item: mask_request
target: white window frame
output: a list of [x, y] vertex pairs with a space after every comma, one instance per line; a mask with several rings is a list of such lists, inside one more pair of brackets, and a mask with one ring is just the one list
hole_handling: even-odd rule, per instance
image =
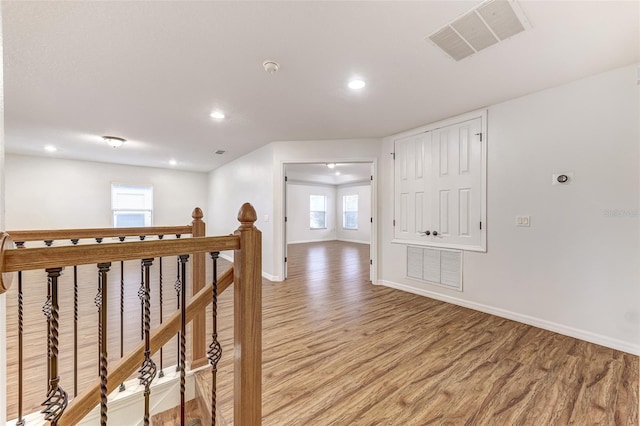
[[[314, 194], [310, 194], [309, 198], [310, 212], [310, 230], [326, 230], [328, 227], [328, 220], [327, 216], [328, 206], [328, 198], [326, 195]], [[321, 211], [324, 215], [324, 227], [317, 227], [313, 226], [313, 222], [312, 218], [314, 213], [320, 213]], [[318, 197], [323, 199], [324, 209], [322, 210], [312, 210], [313, 200], [312, 202], [313, 197]]]
[[[132, 214], [143, 215], [143, 222], [142, 226], [147, 227], [153, 226], [153, 185], [144, 185], [117, 183], [111, 183], [111, 214], [113, 227], [123, 227], [118, 225], [118, 215]], [[133, 201], [128, 204], [119, 197], [127, 195], [138, 196], [138, 200]]]
[[[343, 209], [342, 220], [343, 218], [342, 228], [345, 230], [358, 230], [358, 212], [359, 208], [358, 201], [358, 194], [350, 194], [346, 195], [343, 195]], [[355, 227], [347, 227], [347, 213], [355, 213]], [[355, 197], [355, 210], [348, 210], [348, 203], [347, 199]]]

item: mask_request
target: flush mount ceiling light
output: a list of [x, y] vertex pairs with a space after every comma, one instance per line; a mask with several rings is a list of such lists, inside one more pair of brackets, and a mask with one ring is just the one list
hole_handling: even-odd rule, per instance
[[335, 168], [336, 164], [334, 163], [327, 163], [326, 166], [330, 169], [331, 169]]
[[56, 147], [51, 145], [48, 145], [44, 147], [45, 151], [53, 153], [52, 152], [57, 152], [57, 148]]
[[225, 118], [225, 114], [223, 112], [219, 111], [215, 111], [210, 114], [210, 117], [219, 120], [221, 120]]
[[223, 150], [218, 150], [214, 152], [216, 153], [214, 154], [218, 155], [222, 155], [227, 151]]
[[349, 81], [348, 86], [350, 89], [355, 90], [359, 90], [365, 87], [366, 84], [365, 81], [359, 79], [356, 79]]
[[263, 62], [263, 66], [265, 70], [265, 71], [272, 75], [276, 73], [279, 69], [280, 65], [276, 62], [272, 60], [266, 60]]
[[113, 136], [102, 136], [103, 140], [113, 148], [116, 148], [122, 145], [126, 140], [122, 138]]

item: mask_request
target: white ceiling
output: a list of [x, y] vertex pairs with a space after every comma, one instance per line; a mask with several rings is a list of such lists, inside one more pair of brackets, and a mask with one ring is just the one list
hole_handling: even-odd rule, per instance
[[[131, 1], [125, 2], [3, 1], [6, 152], [169, 168], [170, 157], [179, 161], [175, 168], [206, 172], [272, 141], [359, 138], [377, 138], [593, 74], [640, 61], [639, 2], [525, 1], [519, 2], [533, 28], [456, 63], [423, 38], [479, 3], [474, 1], [354, 2], [315, 1], [281, 2], [163, 2]], [[368, 82], [365, 89], [356, 94], [345, 87], [351, 76], [360, 76]], [[98, 136], [108, 134], [129, 139], [121, 148], [109, 148]], [[261, 65], [265, 59], [277, 60], [282, 68], [274, 75], [266, 74]], [[215, 122], [208, 114], [218, 107], [228, 115], [224, 122]], [[59, 149], [51, 155], [42, 150], [47, 143]], [[213, 154], [220, 148], [227, 151], [223, 156]]]
[[355, 183], [369, 182], [372, 174], [372, 163], [332, 163], [336, 165], [332, 168], [327, 167], [327, 163], [317, 163], [303, 164], [300, 163], [296, 164], [286, 164], [286, 174], [288, 181], [293, 182], [297, 181], [302, 182], [307, 182], [320, 183], [334, 185], [339, 185]]

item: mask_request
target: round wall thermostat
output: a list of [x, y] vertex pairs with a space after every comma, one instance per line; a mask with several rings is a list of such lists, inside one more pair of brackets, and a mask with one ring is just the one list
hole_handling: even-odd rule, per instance
[[557, 177], [557, 181], [560, 183], [566, 183], [569, 179], [568, 175], [562, 174]]

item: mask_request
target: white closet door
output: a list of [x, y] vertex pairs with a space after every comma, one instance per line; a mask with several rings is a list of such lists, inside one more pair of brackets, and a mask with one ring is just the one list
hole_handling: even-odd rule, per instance
[[426, 184], [426, 177], [429, 172], [425, 157], [429, 149], [430, 134], [424, 133], [397, 140], [395, 144], [395, 185], [396, 189], [395, 212], [395, 238], [406, 239], [414, 239], [430, 225], [429, 194], [424, 192], [431, 186]]
[[431, 231], [439, 234], [433, 239], [441, 244], [470, 245], [476, 246], [481, 244], [481, 233], [480, 224], [481, 218], [482, 158], [481, 119], [477, 118], [457, 124], [434, 130], [431, 148], [433, 159], [432, 165], [433, 187], [433, 200], [431, 212], [433, 218]]

